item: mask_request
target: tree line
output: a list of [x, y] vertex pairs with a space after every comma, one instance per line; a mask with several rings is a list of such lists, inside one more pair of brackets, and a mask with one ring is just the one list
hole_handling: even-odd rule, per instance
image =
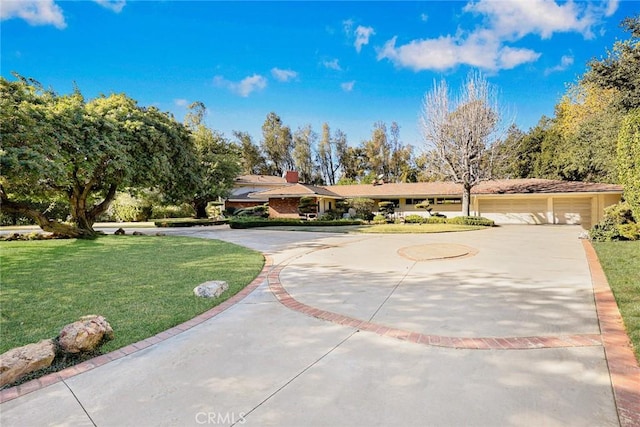
[[[397, 123], [374, 122], [370, 138], [354, 145], [349, 143], [345, 133], [324, 123], [319, 134], [309, 124], [292, 131], [274, 111], [268, 114], [263, 124], [261, 141], [257, 144], [247, 132], [235, 131], [232, 140], [204, 124], [206, 108], [201, 102], [192, 103], [183, 123], [154, 107], [143, 107], [123, 93], [87, 100], [77, 87], [72, 94], [60, 95], [43, 87], [36, 81], [16, 74], [14, 82], [0, 77], [0, 121], [2, 128], [2, 148], [0, 152], [0, 200], [2, 212], [26, 215], [47, 231], [77, 237], [94, 236], [93, 224], [110, 206], [118, 191], [152, 191], [162, 203], [190, 202], [199, 217], [206, 216], [206, 204], [228, 194], [238, 174], [282, 175], [286, 170], [297, 170], [302, 181], [314, 184], [342, 184], [450, 180], [463, 184], [466, 213], [471, 188], [482, 180], [493, 178], [543, 178], [624, 183], [626, 196], [640, 218], [640, 47], [640, 15], [623, 20], [622, 26], [632, 34], [628, 40], [617, 42], [604, 58], [590, 61], [587, 72], [570, 86], [556, 106], [554, 117], [542, 117], [537, 125], [525, 132], [512, 125], [503, 136], [500, 131], [505, 123], [492, 88], [480, 74], [472, 72], [457, 93], [451, 91], [444, 80], [425, 95], [421, 113], [422, 148], [403, 144]], [[68, 210], [68, 221], [55, 219], [50, 213], [57, 204]]]

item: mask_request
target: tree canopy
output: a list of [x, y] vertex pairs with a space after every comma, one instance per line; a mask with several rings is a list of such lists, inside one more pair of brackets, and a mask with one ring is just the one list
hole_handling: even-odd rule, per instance
[[[134, 100], [122, 94], [104, 95], [87, 101], [78, 89], [67, 95], [59, 95], [51, 90], [45, 90], [34, 80], [18, 76], [14, 82], [0, 77], [0, 117], [2, 125], [2, 150], [0, 154], [0, 193], [3, 212], [20, 213], [33, 219], [46, 231], [77, 237], [88, 237], [94, 235], [93, 225], [97, 217], [106, 211], [120, 188], [157, 188], [171, 200], [185, 199], [193, 186], [194, 149], [187, 129], [171, 116], [153, 107], [147, 108], [138, 106]], [[49, 216], [40, 207], [42, 202], [57, 202], [69, 204], [69, 224]]]

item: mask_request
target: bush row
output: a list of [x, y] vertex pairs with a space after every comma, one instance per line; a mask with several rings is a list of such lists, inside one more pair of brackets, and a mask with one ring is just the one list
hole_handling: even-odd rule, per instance
[[207, 219], [195, 219], [187, 218], [189, 219], [182, 218], [184, 219], [166, 219], [155, 221], [154, 223], [156, 227], [185, 227], [202, 226], [219, 225], [227, 223], [229, 221], [226, 219], [221, 220]]
[[406, 223], [423, 224], [438, 224], [445, 223], [452, 224], [471, 225], [492, 227], [495, 226], [495, 222], [487, 218], [471, 216], [460, 216], [451, 218], [439, 217], [435, 216], [429, 217], [424, 217], [420, 215], [409, 215], [404, 218]]
[[235, 217], [229, 221], [230, 228], [237, 229], [243, 229], [260, 227], [283, 226], [334, 226], [357, 225], [364, 223], [360, 220], [343, 220], [325, 221], [321, 220], [309, 221], [294, 219], [280, 218], [282, 219], [272, 219], [252, 218], [248, 217], [240, 218]]

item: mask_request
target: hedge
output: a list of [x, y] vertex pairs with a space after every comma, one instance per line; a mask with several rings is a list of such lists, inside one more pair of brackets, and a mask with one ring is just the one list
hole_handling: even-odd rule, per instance
[[358, 225], [364, 224], [362, 220], [338, 220], [328, 221], [318, 220], [310, 221], [295, 219], [288, 219], [284, 218], [280, 219], [272, 219], [244, 218], [234, 218], [229, 222], [230, 228], [237, 229], [242, 229], [262, 227], [283, 226], [299, 226], [303, 227], [308, 226], [335, 226]]
[[226, 219], [222, 220], [204, 219], [195, 219], [184, 218], [180, 219], [166, 219], [155, 221], [154, 223], [156, 227], [184, 227], [203, 226], [218, 225], [225, 224], [230, 221]]

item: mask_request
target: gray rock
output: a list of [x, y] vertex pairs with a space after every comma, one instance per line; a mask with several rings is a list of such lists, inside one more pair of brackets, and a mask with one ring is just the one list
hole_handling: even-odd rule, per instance
[[194, 294], [197, 296], [207, 298], [215, 298], [219, 296], [229, 288], [228, 284], [224, 281], [209, 281], [204, 283], [197, 286], [194, 290]]
[[141, 232], [137, 231], [133, 231], [135, 232], [131, 233], [135, 236], [144, 236], [145, 234]]
[[0, 387], [12, 383], [27, 374], [50, 366], [54, 359], [56, 354], [56, 346], [53, 340], [49, 339], [21, 347], [15, 348], [0, 355]]
[[73, 354], [92, 351], [98, 347], [105, 340], [113, 339], [113, 330], [104, 317], [96, 315], [83, 316], [79, 321], [66, 325], [61, 331], [58, 337], [58, 344], [63, 352]]
[[119, 228], [113, 233], [116, 235], [125, 235], [126, 232], [125, 231], [123, 228]]

